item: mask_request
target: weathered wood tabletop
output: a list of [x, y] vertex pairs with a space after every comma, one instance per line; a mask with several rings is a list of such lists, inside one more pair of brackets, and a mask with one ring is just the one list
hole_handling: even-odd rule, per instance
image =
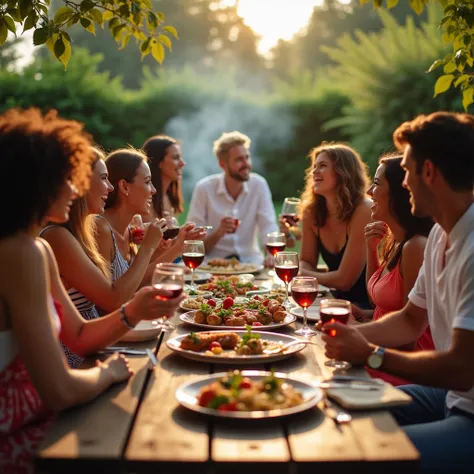
[[[133, 346], [153, 348], [160, 364], [152, 371], [147, 369], [148, 357], [129, 356], [135, 374], [128, 383], [114, 387], [89, 404], [62, 413], [54, 423], [39, 450], [36, 465], [39, 473], [102, 472], [153, 472], [168, 473], [185, 467], [204, 473], [239, 470], [258, 472], [263, 469], [292, 474], [310, 472], [380, 472], [417, 472], [418, 453], [387, 411], [352, 412], [353, 421], [345, 425], [337, 425], [323, 414], [322, 405], [293, 416], [270, 420], [228, 420], [211, 418], [191, 412], [179, 405], [175, 398], [176, 389], [183, 383], [202, 375], [229, 370], [229, 366], [191, 361], [174, 354], [166, 345], [166, 338], [191, 331], [191, 327], [179, 324], [178, 314], [172, 319], [177, 325], [176, 330], [155, 340]], [[270, 364], [272, 368], [305, 379], [312, 380], [330, 375], [331, 370], [324, 365], [325, 359], [323, 347], [309, 345], [302, 351], [287, 359]], [[298, 321], [278, 332], [290, 334], [302, 323]], [[366, 375], [363, 368], [352, 368], [349, 372], [358, 375]], [[269, 366], [246, 366], [246, 369], [269, 369]]]

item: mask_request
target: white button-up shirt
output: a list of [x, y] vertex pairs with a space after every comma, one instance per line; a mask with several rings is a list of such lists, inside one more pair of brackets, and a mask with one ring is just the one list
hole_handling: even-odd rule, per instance
[[[453, 329], [457, 328], [474, 332], [474, 205], [473, 203], [455, 225], [448, 236], [441, 226], [436, 224], [431, 231], [425, 249], [424, 261], [414, 287], [409, 295], [409, 299], [413, 304], [427, 310], [430, 328], [436, 350], [445, 351], [450, 348], [452, 341]], [[474, 414], [474, 388], [466, 392], [449, 391], [447, 397], [447, 404], [448, 408], [456, 407], [467, 412]], [[449, 240], [449, 249], [445, 250]], [[445, 259], [445, 264], [443, 268], [443, 255]]]
[[212, 232], [217, 230], [223, 217], [229, 209], [234, 209], [234, 217], [240, 219], [240, 224], [234, 234], [227, 234], [221, 238], [210, 252], [206, 252], [207, 257], [216, 258], [224, 258], [230, 255], [238, 255], [242, 262], [259, 264], [263, 262], [263, 255], [259, 246], [258, 235], [263, 246], [266, 242], [266, 233], [278, 231], [278, 227], [270, 189], [266, 180], [258, 174], [251, 173], [248, 181], [244, 182], [242, 191], [235, 201], [227, 191], [224, 179], [224, 172], [206, 177], [198, 182], [194, 190], [187, 218], [188, 222], [194, 222], [197, 226], [204, 225], [210, 225], [214, 227]]

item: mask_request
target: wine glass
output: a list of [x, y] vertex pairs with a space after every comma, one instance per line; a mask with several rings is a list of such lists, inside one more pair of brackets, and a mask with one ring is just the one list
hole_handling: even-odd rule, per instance
[[[178, 265], [170, 263], [158, 263], [155, 268], [152, 279], [152, 285], [158, 292], [156, 299], [165, 301], [176, 298], [182, 294], [184, 283], [184, 268]], [[166, 320], [166, 317], [162, 317], [157, 320], [159, 326], [165, 331], [174, 329], [174, 326]]]
[[285, 283], [286, 291], [286, 295], [283, 304], [288, 309], [291, 305], [288, 295], [288, 288], [289, 284], [298, 273], [299, 267], [299, 263], [298, 254], [295, 252], [283, 252], [276, 253], [275, 258], [275, 271], [277, 276]]
[[[286, 246], [286, 237], [284, 233], [280, 232], [271, 232], [266, 234], [266, 247], [269, 253], [274, 257], [278, 253], [285, 250]], [[270, 270], [268, 273], [269, 276], [274, 276], [276, 271]]]
[[191, 269], [191, 278], [190, 287], [193, 291], [196, 289], [194, 285], [194, 273], [196, 268], [200, 266], [204, 259], [205, 253], [204, 241], [194, 240], [185, 240], [184, 245], [182, 257], [184, 263], [187, 267]]
[[280, 216], [288, 228], [296, 226], [299, 220], [298, 213], [298, 208], [301, 203], [301, 199], [292, 197], [288, 197], [284, 199], [284, 200]]
[[225, 217], [231, 217], [234, 221], [235, 229], [231, 232], [229, 233], [235, 233], [237, 230], [240, 224], [240, 220], [238, 217], [238, 213], [236, 209], [234, 208], [230, 208], [232, 209], [227, 209], [225, 213]]
[[166, 215], [165, 218], [166, 222], [166, 226], [167, 228], [163, 234], [163, 239], [166, 240], [170, 240], [174, 239], [178, 236], [180, 228], [177, 219], [172, 215]]
[[130, 237], [133, 243], [141, 242], [145, 233], [145, 227], [142, 218], [143, 217], [139, 214], [135, 214], [137, 215], [134, 215], [130, 224]]
[[[320, 303], [320, 318], [323, 325], [330, 322], [332, 323], [336, 321], [343, 324], [347, 324], [351, 311], [351, 305], [350, 301], [338, 299], [322, 299]], [[333, 367], [340, 370], [350, 369], [351, 365], [348, 361], [340, 361], [333, 359], [331, 359], [325, 362], [325, 366]], [[333, 337], [336, 336], [336, 330], [330, 330], [329, 335]]]
[[292, 297], [299, 306], [303, 308], [303, 327], [294, 332], [295, 334], [307, 337], [317, 334], [318, 333], [307, 325], [307, 308], [316, 300], [318, 293], [318, 283], [316, 277], [301, 276], [297, 276], [292, 280], [291, 287]]

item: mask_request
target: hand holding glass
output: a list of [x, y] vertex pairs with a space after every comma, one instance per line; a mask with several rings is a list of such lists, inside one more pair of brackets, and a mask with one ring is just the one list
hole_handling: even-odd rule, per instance
[[308, 337], [316, 334], [316, 331], [310, 328], [307, 324], [307, 308], [316, 300], [318, 293], [318, 283], [316, 277], [298, 276], [292, 280], [291, 287], [292, 297], [299, 306], [303, 308], [303, 327], [296, 331], [295, 334]]
[[298, 213], [298, 208], [301, 202], [300, 198], [286, 197], [284, 201], [281, 211], [280, 217], [285, 223], [286, 227], [291, 227], [296, 226], [299, 220]]
[[145, 232], [145, 227], [142, 218], [143, 217], [139, 214], [135, 214], [130, 224], [130, 237], [133, 243], [139, 244], [143, 239]]
[[[338, 322], [342, 324], [347, 324], [351, 311], [351, 304], [348, 300], [332, 299], [322, 299], [320, 303], [320, 317], [323, 325], [329, 323]], [[344, 361], [338, 361], [334, 359], [326, 361], [325, 365], [331, 367], [341, 370], [348, 369], [351, 367], [351, 363]], [[331, 330], [328, 334], [333, 337], [336, 336], [336, 330]]]
[[[164, 300], [174, 299], [180, 296], [183, 290], [184, 282], [184, 269], [178, 265], [170, 263], [160, 263], [156, 265], [152, 279], [152, 285], [158, 292], [157, 299]], [[174, 329], [174, 326], [162, 317], [158, 319], [159, 326], [164, 330]]]

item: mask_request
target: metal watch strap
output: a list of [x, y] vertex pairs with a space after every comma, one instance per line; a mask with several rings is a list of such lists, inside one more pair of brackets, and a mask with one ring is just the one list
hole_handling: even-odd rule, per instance
[[123, 324], [129, 329], [134, 329], [134, 327], [130, 322], [125, 312], [125, 304], [123, 304], [120, 308], [120, 318]]

